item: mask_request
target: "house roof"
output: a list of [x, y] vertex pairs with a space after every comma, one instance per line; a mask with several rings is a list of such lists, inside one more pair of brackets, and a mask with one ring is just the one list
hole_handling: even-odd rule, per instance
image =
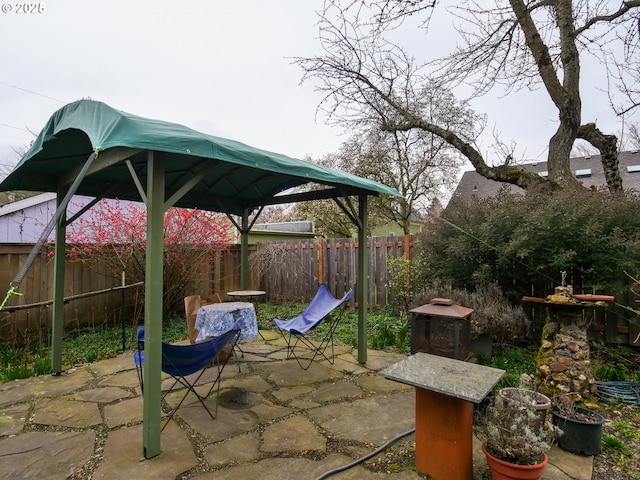
[[[457, 198], [467, 203], [471, 202], [474, 198], [484, 198], [495, 196], [501, 187], [508, 188], [513, 192], [523, 192], [524, 190], [517, 186], [488, 179], [480, 175], [473, 169], [464, 173], [452, 197]], [[585, 187], [606, 187], [606, 182], [601, 161], [600, 154], [590, 156], [570, 158], [570, 167], [573, 173]], [[619, 167], [624, 189], [640, 191], [640, 153], [637, 151], [619, 152]], [[528, 170], [533, 171], [545, 176], [547, 171], [547, 162], [537, 162], [519, 165]]]
[[20, 200], [2, 205], [0, 205], [0, 217], [14, 213], [42, 203], [44, 203], [56, 198], [56, 193], [43, 193], [38, 195], [34, 195]]
[[140, 186], [147, 186], [147, 151], [163, 152], [165, 158], [166, 198], [177, 197], [176, 206], [218, 211], [240, 215], [246, 209], [250, 210], [266, 204], [279, 203], [273, 198], [291, 188], [311, 182], [324, 185], [330, 190], [340, 189], [341, 194], [400, 195], [395, 189], [371, 180], [309, 162], [262, 150], [235, 141], [201, 133], [179, 124], [144, 118], [117, 110], [103, 103], [90, 100], [81, 100], [65, 106], [53, 114], [28, 151], [11, 173], [0, 184], [0, 191], [21, 190], [48, 192], [57, 192], [61, 186], [70, 184], [92, 153], [98, 154], [95, 163], [75, 193], [89, 196], [140, 200]]

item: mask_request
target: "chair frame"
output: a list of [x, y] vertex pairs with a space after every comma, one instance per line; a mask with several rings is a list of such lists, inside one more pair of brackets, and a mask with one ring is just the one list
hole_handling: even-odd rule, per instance
[[[299, 316], [289, 320], [283, 321], [278, 319], [274, 319], [274, 324], [282, 335], [287, 345], [287, 359], [295, 358], [299, 365], [303, 370], [307, 370], [316, 358], [320, 356], [333, 365], [335, 361], [335, 357], [333, 336], [346, 308], [348, 300], [351, 298], [353, 291], [351, 288], [341, 299], [334, 298], [329, 291], [326, 284], [321, 284], [314, 298], [303, 312]], [[314, 304], [314, 300], [318, 299], [321, 295], [328, 296], [336, 303], [331, 309], [325, 312], [323, 316], [303, 332], [287, 325], [287, 323], [304, 317]], [[323, 322], [329, 327], [318, 345], [305, 334], [314, 330]], [[301, 358], [300, 353], [296, 355], [296, 346], [299, 352], [302, 349], [312, 352], [311, 359]], [[331, 351], [330, 357], [326, 352], [330, 345]], [[339, 309], [336, 316], [333, 314], [336, 309]]]
[[[234, 350], [240, 334], [240, 327], [236, 324], [228, 331], [217, 337], [212, 337], [202, 342], [195, 344], [178, 345], [162, 342], [162, 371], [170, 375], [175, 380], [170, 388], [163, 393], [162, 400], [179, 384], [187, 389], [175, 408], [171, 408], [171, 412], [161, 429], [162, 432], [176, 412], [182, 405], [189, 393], [193, 393], [212, 419], [217, 417], [220, 391], [221, 377], [229, 358], [234, 354]], [[172, 359], [171, 353], [196, 348], [202, 350], [208, 345], [212, 347], [208, 353], [210, 360], [204, 367], [196, 368], [187, 368], [177, 365], [177, 361]], [[144, 363], [144, 327], [138, 327], [138, 349], [134, 354], [134, 361], [138, 374], [141, 390], [144, 391], [143, 367]], [[211, 386], [205, 395], [200, 395], [196, 390], [196, 385], [204, 373], [215, 363], [217, 370], [217, 375]], [[211, 412], [205, 401], [217, 386], [215, 414]], [[232, 352], [223, 360], [219, 360], [219, 353], [228, 345], [232, 345]], [[200, 372], [192, 381], [187, 378], [197, 372]]]

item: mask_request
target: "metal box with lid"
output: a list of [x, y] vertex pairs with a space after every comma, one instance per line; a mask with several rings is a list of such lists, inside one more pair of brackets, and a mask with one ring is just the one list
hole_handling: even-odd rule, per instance
[[469, 317], [474, 310], [455, 304], [452, 299], [434, 298], [429, 303], [410, 310], [411, 328], [411, 354], [423, 352], [461, 360], [465, 360], [470, 353], [471, 335], [471, 326]]

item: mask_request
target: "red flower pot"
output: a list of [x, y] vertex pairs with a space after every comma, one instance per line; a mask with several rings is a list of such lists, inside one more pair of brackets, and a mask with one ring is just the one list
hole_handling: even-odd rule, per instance
[[493, 480], [512, 480], [516, 479], [527, 480], [541, 480], [545, 468], [548, 462], [548, 456], [544, 453], [544, 458], [542, 462], [536, 465], [519, 465], [503, 461], [495, 457], [488, 452], [484, 443], [481, 448], [485, 454], [489, 468], [490, 468]]

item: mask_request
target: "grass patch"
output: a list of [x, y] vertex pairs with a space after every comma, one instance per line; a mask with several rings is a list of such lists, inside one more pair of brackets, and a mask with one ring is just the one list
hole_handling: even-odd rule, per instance
[[479, 363], [488, 366], [505, 370], [506, 372], [495, 388], [499, 389], [506, 387], [515, 387], [519, 386], [521, 374], [525, 374], [534, 375], [536, 368], [536, 358], [537, 352], [532, 350], [515, 347], [509, 347], [496, 352], [491, 360], [481, 356], [478, 359]]
[[[123, 336], [122, 327], [112, 325], [75, 330], [65, 334], [63, 345], [62, 364], [64, 369], [77, 365], [88, 363], [117, 355], [123, 351]], [[51, 373], [51, 346], [41, 344], [15, 347], [7, 346], [0, 347], [0, 382], [5, 382], [13, 380]], [[170, 342], [188, 339], [186, 320], [182, 317], [176, 316], [163, 320], [163, 339]], [[125, 326], [124, 338], [125, 350], [132, 350], [135, 346], [132, 326]]]
[[621, 454], [626, 456], [631, 455], [632, 451], [630, 447], [622, 440], [612, 435], [608, 434], [604, 434], [602, 438], [602, 442], [605, 447], [615, 451]]

